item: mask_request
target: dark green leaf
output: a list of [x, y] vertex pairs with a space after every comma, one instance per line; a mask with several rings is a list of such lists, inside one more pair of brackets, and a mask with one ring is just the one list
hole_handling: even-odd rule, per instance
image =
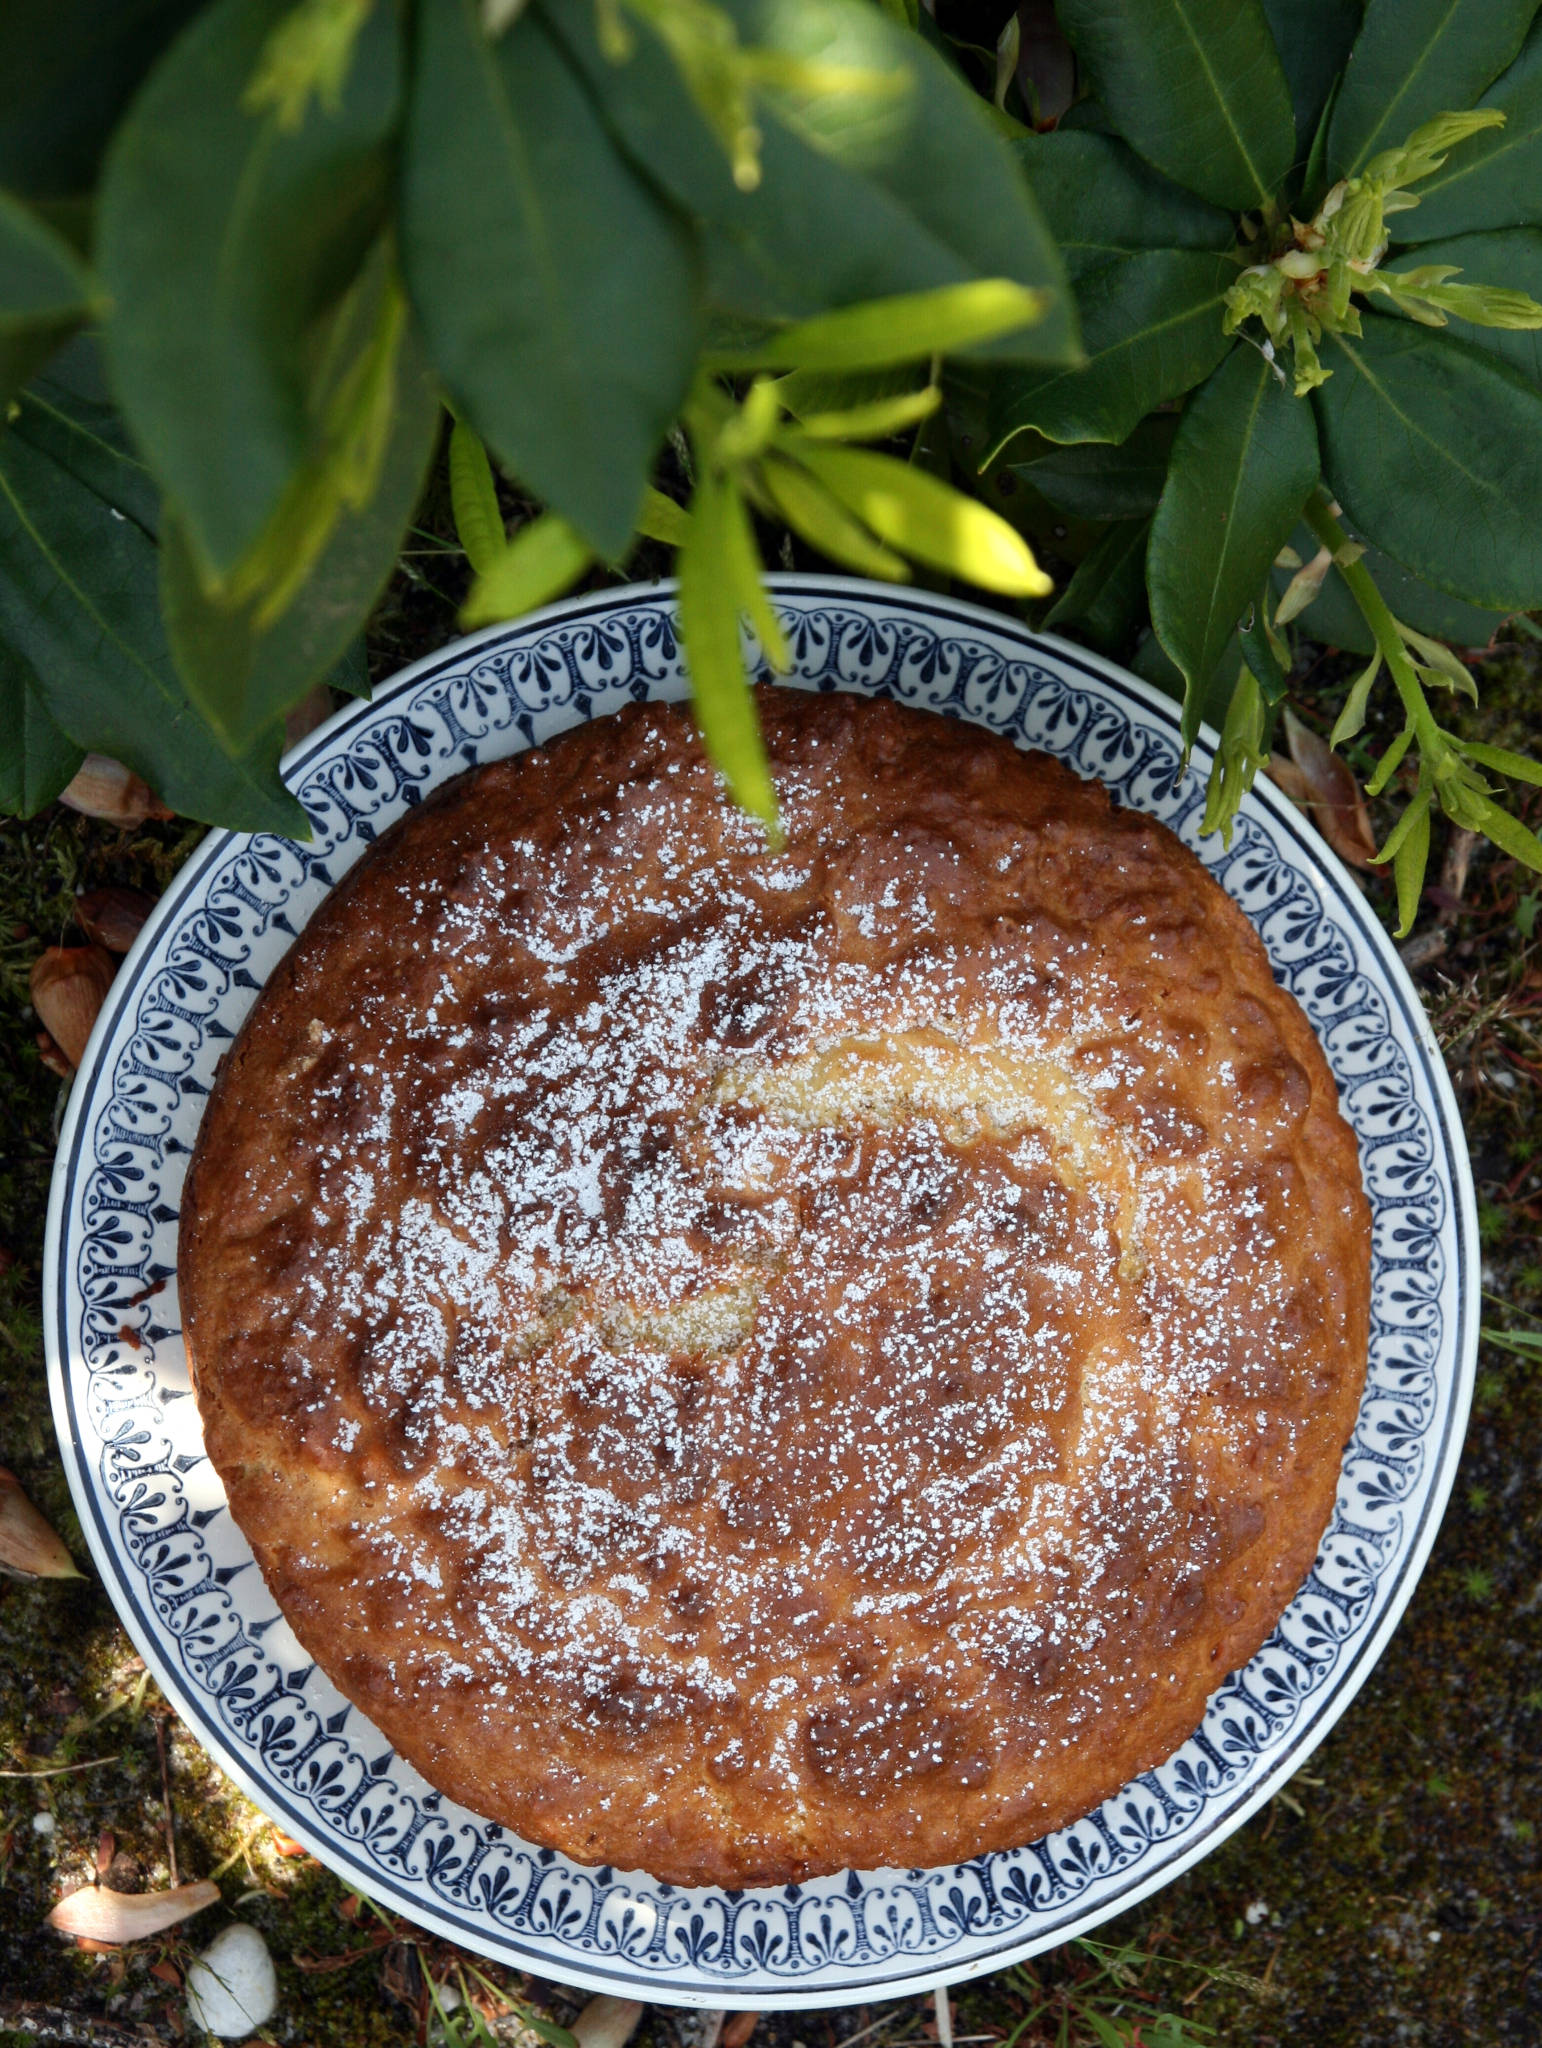
[[724, 151], [687, 94], [672, 61], [649, 30], [638, 29], [634, 54], [617, 67], [598, 48], [593, 0], [541, 0], [637, 167], [660, 183], [703, 228], [709, 298], [715, 307], [759, 323], [807, 318], [825, 309], [995, 276], [1055, 294], [1039, 324], [983, 346], [980, 354], [1027, 362], [1065, 361], [1075, 352], [1074, 314], [1060, 261], [1009, 148], [979, 103], [919, 37], [905, 33], [861, 0], [811, 0], [794, 8], [770, 0], [731, 0], [742, 39], [786, 54], [910, 77], [910, 88], [876, 98], [869, 92], [822, 96], [818, 107], [769, 94], [756, 112], [763, 133], [761, 183], [749, 193], [736, 188]]
[[1163, 487], [1178, 420], [1174, 415], [1157, 414], [1144, 419], [1124, 442], [1112, 445], [1093, 442], [1058, 447], [1030, 462], [1012, 466], [1015, 473], [1059, 510], [1075, 518], [1124, 520], [1145, 517], [1155, 510]]
[[994, 461], [1014, 435], [1031, 428], [1058, 442], [1123, 442], [1153, 407], [1203, 380], [1232, 345], [1221, 329], [1221, 308], [1235, 269], [1213, 254], [1161, 249], [1139, 254], [1102, 267], [1081, 281], [1080, 298], [1086, 363], [1077, 369], [996, 372], [990, 396], [989, 460]]
[[1253, 603], [1320, 473], [1313, 415], [1259, 352], [1242, 346], [1228, 357], [1189, 403], [1176, 438], [1166, 484], [1153, 521], [1148, 566], [1153, 626], [1190, 686], [1185, 708], [1184, 741], [1191, 745], [1201, 717], [1201, 692], [1242, 616]]
[[353, 280], [385, 217], [400, 86], [399, 24], [393, 0], [379, 0], [361, 34], [338, 109], [313, 104], [298, 129], [285, 130], [277, 114], [245, 112], [242, 97], [285, 0], [216, 0], [159, 65], [111, 144], [102, 195], [97, 259], [116, 306], [105, 339], [114, 386], [136, 437], [180, 512], [207, 581], [226, 576], [257, 540], [303, 462], [319, 448], [321, 429], [309, 406], [314, 323]]
[[1221, 6], [1200, 0], [1059, 0], [1057, 11], [1094, 93], [1135, 148], [1160, 170], [1217, 205], [1238, 210], [1257, 206], [1274, 194], [1295, 156], [1295, 133], [1288, 86], [1259, 0], [1228, 0]]
[[1306, 150], [1317, 130], [1334, 81], [1344, 63], [1362, 22], [1362, 0], [1261, 0], [1281, 58], [1291, 96], [1299, 154]]
[[31, 198], [53, 198], [88, 193], [95, 183], [100, 157], [115, 123], [150, 66], [201, 4], [199, 0], [7, 0], [0, 10], [0, 185]]
[[[1487, 645], [1506, 615], [1502, 612], [1484, 611], [1427, 584], [1375, 548], [1367, 546], [1362, 563], [1396, 617], [1417, 630], [1460, 646], [1479, 647]], [[1299, 614], [1295, 625], [1312, 640], [1368, 657], [1375, 649], [1374, 636], [1337, 569], [1331, 567], [1317, 597]], [[1303, 522], [1293, 531], [1289, 543], [1305, 562], [1316, 553], [1318, 542]], [[1272, 573], [1275, 593], [1282, 594], [1293, 572], [1279, 567]]]
[[396, 563], [437, 439], [441, 408], [420, 346], [410, 338], [398, 363], [392, 423], [374, 494], [361, 509], [345, 511], [292, 600], [266, 631], [257, 620], [262, 596], [234, 606], [214, 601], [201, 584], [179, 515], [169, 509], [161, 546], [161, 594], [164, 620], [178, 671], [228, 752], [239, 757], [279, 717], [333, 670], [359, 632]]
[[[1516, 289], [1542, 301], [1542, 228], [1530, 227], [1477, 233], [1423, 246], [1417, 250], [1417, 264], [1453, 264], [1461, 267], [1462, 277], [1451, 281]], [[1493, 328], [1451, 316], [1446, 332], [1503, 360], [1534, 385], [1542, 389], [1542, 330]], [[1391, 272], [1406, 266], [1396, 258], [1383, 266]]]
[[152, 541], [158, 536], [161, 503], [153, 479], [129, 443], [120, 415], [111, 402], [101, 368], [100, 351], [92, 336], [79, 336], [55, 357], [26, 393], [24, 430], [31, 442], [65, 473], [133, 523]]
[[1066, 630], [1104, 654], [1117, 655], [1125, 649], [1141, 620], [1145, 604], [1144, 568], [1149, 519], [1131, 519], [1114, 523], [1078, 567], [1071, 581], [1043, 622], [1048, 629]]
[[1073, 279], [1107, 263], [1140, 250], [1180, 247], [1222, 250], [1230, 247], [1236, 236], [1232, 217], [1157, 173], [1121, 141], [1112, 136], [1060, 129], [1043, 135], [1029, 134], [1015, 140], [1013, 147]]
[[42, 689], [26, 661], [14, 647], [0, 646], [0, 811], [29, 817], [55, 798], [74, 776], [84, 756], [83, 751], [60, 730], [48, 712]]
[[434, 362], [472, 426], [522, 482], [564, 514], [606, 559], [624, 554], [658, 444], [684, 398], [696, 357], [700, 329], [691, 246], [685, 229], [625, 161], [542, 19], [527, 12], [492, 46], [484, 40], [471, 0], [426, 0], [419, 12], [419, 41], [403, 174], [403, 251], [409, 286]]
[[97, 294], [91, 278], [67, 242], [19, 202], [0, 191], [0, 406], [20, 388], [91, 311]]
[[1258, 601], [1245, 616], [1239, 636], [1243, 657], [1259, 688], [1264, 705], [1271, 712], [1283, 702], [1288, 690], [1288, 676], [1277, 652], [1265, 618], [1263, 602]]
[[1496, 358], [1440, 332], [1368, 312], [1360, 338], [1325, 337], [1324, 360], [1334, 372], [1314, 394], [1327, 479], [1354, 527], [1425, 581], [1486, 610], [1528, 609], [1542, 600], [1542, 395]]
[[[1241, 668], [1240, 636], [1234, 635], [1227, 645], [1202, 694], [1201, 720], [1219, 732], [1223, 728]], [[1154, 632], [1148, 631], [1142, 635], [1130, 664], [1135, 672], [1181, 703], [1187, 698], [1187, 688], [1181, 672], [1166, 653]]]
[[[54, 459], [63, 408], [44, 418], [31, 391], [22, 394], [15, 419], [0, 437], [0, 667], [16, 659], [34, 677], [52, 720], [77, 746], [110, 754], [140, 774], [171, 806], [188, 816], [244, 829], [308, 836], [306, 815], [276, 776], [283, 729], [277, 721], [239, 762], [230, 760], [177, 678], [164, 637], [157, 599], [156, 548], [141, 524], [99, 487]], [[109, 460], [94, 435], [80, 470], [95, 477]]]
[[[1333, 177], [1346, 177], [1361, 171], [1373, 156], [1402, 144], [1416, 128], [1439, 113], [1470, 108], [1517, 54], [1535, 9], [1534, 0], [1368, 0], [1363, 27], [1351, 51], [1329, 125], [1327, 156]], [[1453, 151], [1448, 170], [1482, 145], [1469, 140]]]
[[1505, 126], [1479, 133], [1452, 151], [1443, 168], [1419, 183], [1420, 205], [1394, 217], [1392, 228], [1398, 242], [1417, 242], [1512, 226], [1536, 225], [1542, 184], [1542, 15], [1535, 21], [1518, 58], [1477, 103], [1483, 108], [1498, 108], [1506, 114]]

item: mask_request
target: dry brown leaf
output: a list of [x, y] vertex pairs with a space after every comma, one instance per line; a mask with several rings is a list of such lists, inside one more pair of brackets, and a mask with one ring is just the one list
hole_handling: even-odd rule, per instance
[[71, 1079], [75, 1070], [53, 1039], [46, 1031], [40, 1031], [35, 1035], [40, 1059], [44, 1067], [66, 1081]]
[[752, 2011], [742, 2011], [732, 2015], [724, 2026], [721, 2038], [723, 2048], [744, 2048], [757, 2027], [761, 2015]]
[[89, 939], [117, 954], [125, 954], [130, 950], [154, 905], [154, 899], [143, 891], [119, 886], [109, 886], [83, 893], [76, 899], [75, 917]]
[[0, 1467], [0, 1567], [22, 1578], [78, 1578], [82, 1576], [66, 1546], [22, 1491], [13, 1474]]
[[1287, 709], [1283, 717], [1291, 759], [1287, 762], [1272, 754], [1267, 768], [1271, 779], [1314, 820], [1329, 845], [1346, 862], [1361, 869], [1373, 865], [1376, 845], [1363, 795], [1348, 763]]
[[134, 1894], [117, 1893], [104, 1887], [87, 1886], [63, 1899], [48, 1916], [48, 1925], [74, 1936], [115, 1945], [133, 1942], [172, 1927], [220, 1899], [219, 1887], [210, 1880], [203, 1880], [162, 1891]]
[[49, 947], [33, 962], [29, 987], [31, 1002], [48, 1034], [74, 1067], [80, 1066], [94, 1024], [116, 973], [117, 961], [104, 947], [93, 945], [81, 947]]
[[61, 793], [59, 801], [83, 814], [125, 828], [137, 827], [150, 817], [169, 818], [175, 814], [159, 801], [146, 783], [123, 764], [108, 756], [89, 753], [74, 778]]

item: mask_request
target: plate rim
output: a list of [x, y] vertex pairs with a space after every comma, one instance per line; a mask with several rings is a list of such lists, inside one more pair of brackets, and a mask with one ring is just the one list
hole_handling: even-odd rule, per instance
[[[1062, 1925], [1035, 1934], [1007, 1933], [994, 1948], [955, 1963], [830, 1984], [785, 1983], [759, 1993], [726, 1983], [703, 1988], [562, 1957], [556, 1980], [596, 1991], [628, 1990], [659, 2004], [730, 2010], [813, 2010], [911, 1996], [985, 1975], [1087, 1933], [1178, 1878], [1240, 1828], [1303, 1765], [1337, 1724], [1383, 1655], [1425, 1570], [1453, 1488], [1472, 1401], [1480, 1314], [1476, 1197], [1460, 1112], [1447, 1068], [1414, 984], [1385, 929], [1336, 855], [1274, 786], [1261, 778], [1245, 801], [1263, 809], [1293, 856], [1367, 939], [1430, 1081], [1442, 1156], [1449, 1165], [1455, 1242], [1454, 1376], [1441, 1440], [1427, 1451], [1433, 1469], [1414, 1536], [1378, 1619], [1330, 1678], [1331, 1689], [1305, 1729], [1292, 1733], [1237, 1793], [1188, 1831], [1178, 1852], [1084, 1908], [1068, 1900]], [[460, 1944], [469, 1928], [352, 1857], [233, 1756], [142, 1618], [119, 1573], [119, 1553], [107, 1536], [74, 1417], [61, 1311], [68, 1281], [60, 1256], [87, 1106], [99, 1085], [104, 1051], [136, 989], [139, 966], [210, 867], [252, 834], [211, 826], [173, 879], [120, 966], [77, 1071], [62, 1120], [51, 1179], [43, 1262], [44, 1343], [54, 1424], [78, 1520], [119, 1623], [199, 1744], [265, 1815], [278, 1803], [286, 1825], [326, 1867], [358, 1890], [382, 1894], [408, 1919]], [[772, 594], [857, 602], [988, 631], [1118, 688], [1142, 706], [1149, 720], [1177, 735], [1180, 706], [1155, 685], [1092, 651], [980, 604], [876, 581], [815, 572], [782, 572], [766, 578]], [[283, 755], [279, 772], [291, 783], [351, 725], [363, 722], [392, 697], [483, 648], [552, 624], [631, 606], [676, 604], [675, 578], [588, 592], [455, 639], [384, 678], [367, 696], [351, 699]], [[554, 1959], [489, 1930], [477, 1937], [512, 1965], [552, 1978]], [[1201, 769], [1214, 754], [1219, 735], [1206, 723], [1193, 750]]]

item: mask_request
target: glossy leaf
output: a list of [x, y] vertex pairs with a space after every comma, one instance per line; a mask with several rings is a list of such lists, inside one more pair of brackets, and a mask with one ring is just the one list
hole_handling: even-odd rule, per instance
[[1324, 359], [1334, 373], [1312, 396], [1320, 425], [1324, 471], [1353, 528], [1426, 581], [1484, 609], [1526, 609], [1542, 601], [1542, 394], [1496, 358], [1444, 333], [1368, 312], [1360, 338], [1325, 337]]
[[736, 187], [724, 152], [687, 93], [669, 56], [649, 29], [639, 27], [630, 59], [616, 67], [599, 48], [593, 0], [541, 0], [642, 176], [657, 180], [701, 227], [710, 303], [751, 323], [798, 321], [828, 309], [990, 277], [1055, 294], [1040, 322], [988, 345], [1002, 360], [1065, 361], [1075, 352], [1074, 312], [1063, 269], [1026, 184], [981, 104], [920, 37], [899, 29], [863, 0], [811, 0], [793, 9], [769, 0], [731, 0], [729, 10], [746, 45], [907, 77], [909, 89], [878, 96], [765, 94], [756, 111], [762, 134], [760, 185], [750, 193]]
[[1395, 217], [1392, 225], [1399, 242], [1421, 242], [1499, 228], [1536, 226], [1542, 189], [1542, 19], [1539, 15], [1517, 60], [1478, 101], [1481, 108], [1497, 108], [1505, 114], [1505, 126], [1480, 133], [1453, 151], [1441, 169], [1419, 184], [1420, 206]]
[[[1375, 548], [1367, 547], [1362, 561], [1396, 618], [1421, 631], [1461, 646], [1480, 647], [1488, 645], [1506, 613], [1482, 610], [1425, 583]], [[1301, 612], [1295, 624], [1312, 639], [1349, 652], [1370, 656], [1376, 647], [1373, 634], [1336, 568], [1330, 568], [1317, 597]], [[1306, 560], [1317, 544], [1304, 524], [1293, 531], [1290, 543]], [[1274, 590], [1281, 593], [1290, 579], [1290, 570], [1278, 568], [1273, 573]]]
[[1161, 171], [1217, 205], [1238, 210], [1259, 205], [1277, 190], [1295, 155], [1296, 141], [1289, 91], [1269, 26], [1258, 0], [1227, 0], [1225, 5], [1203, 4], [1203, 0], [1059, 0], [1057, 12], [1093, 93], [1136, 149]]
[[25, 398], [25, 432], [32, 443], [61, 471], [99, 497], [153, 540], [159, 531], [161, 505], [156, 485], [132, 444], [107, 388], [99, 346], [93, 336], [83, 333], [65, 346], [28, 388]]
[[83, 749], [65, 735], [51, 717], [41, 686], [18, 647], [0, 642], [0, 811], [31, 817], [66, 787], [85, 758]]
[[472, 628], [519, 616], [557, 598], [575, 583], [591, 564], [595, 555], [582, 536], [560, 515], [549, 511], [518, 531], [484, 573], [479, 575], [461, 612], [461, 624]]
[[1055, 442], [1123, 442], [1152, 408], [1203, 380], [1232, 345], [1220, 328], [1225, 289], [1235, 276], [1234, 268], [1210, 253], [1163, 249], [1136, 255], [1099, 269], [1083, 281], [1080, 298], [1086, 362], [1082, 367], [1035, 371], [998, 371], [992, 379], [988, 462], [994, 462], [1017, 433], [1033, 428]]
[[707, 754], [724, 778], [737, 803], [772, 829], [776, 829], [777, 803], [746, 673], [741, 643], [732, 536], [728, 526], [730, 488], [708, 468], [701, 478], [691, 511], [691, 531], [680, 554], [679, 617], [686, 661], [691, 676], [694, 710]]
[[143, 776], [166, 802], [185, 815], [244, 829], [308, 836], [306, 814], [276, 776], [283, 729], [276, 720], [239, 761], [229, 758], [175, 673], [158, 608], [156, 547], [146, 531], [101, 483], [110, 461], [101, 434], [89, 428], [74, 466], [59, 458], [59, 442], [70, 438], [67, 400], [57, 397], [51, 414], [42, 416], [30, 391], [0, 441], [0, 659], [20, 658], [35, 677], [51, 718], [79, 747], [108, 754]]
[[[1201, 722], [1219, 732], [1223, 727], [1239, 674], [1243, 668], [1239, 636], [1232, 636], [1202, 693]], [[1162, 647], [1154, 632], [1147, 630], [1140, 638], [1130, 664], [1132, 670], [1181, 703], [1187, 698], [1187, 687], [1180, 671]]]
[[[1348, 177], [1361, 171], [1374, 156], [1401, 145], [1416, 128], [1441, 112], [1470, 108], [1516, 56], [1536, 7], [1533, 0], [1367, 0], [1364, 23], [1350, 53], [1329, 126], [1326, 151], [1332, 177]], [[1478, 143], [1469, 140], [1454, 151], [1446, 169], [1464, 162]]]
[[111, 131], [151, 65], [195, 12], [201, 0], [118, 0], [108, 7], [99, 0], [7, 0], [0, 8], [0, 186], [33, 199], [58, 198], [89, 193], [96, 183], [100, 159]]
[[1236, 237], [1232, 217], [1155, 171], [1118, 137], [1061, 128], [1045, 135], [1029, 134], [1016, 139], [1012, 145], [1073, 279], [1121, 257], [1152, 248], [1228, 249]]
[[1149, 518], [1116, 521], [1079, 565], [1067, 587], [1043, 621], [1046, 628], [1066, 631], [1104, 654], [1121, 654], [1138, 627], [1145, 609], [1145, 563]]
[[324, 431], [310, 405], [315, 323], [353, 281], [385, 218], [400, 90], [399, 22], [393, 0], [380, 0], [364, 26], [338, 109], [313, 106], [299, 129], [285, 130], [277, 112], [249, 113], [243, 98], [269, 32], [284, 13], [283, 0], [215, 0], [163, 59], [113, 140], [101, 198], [97, 258], [116, 307], [105, 334], [113, 383], [137, 439], [179, 507], [205, 581], [222, 580], [255, 544], [303, 463], [318, 452]]
[[167, 632], [179, 674], [228, 752], [240, 756], [272, 722], [332, 672], [360, 631], [395, 566], [437, 442], [441, 412], [421, 346], [410, 340], [396, 368], [389, 432], [373, 492], [361, 507], [345, 510], [280, 615], [267, 625], [261, 593], [241, 604], [218, 601], [203, 589], [179, 515], [167, 515], [161, 546], [161, 598]]
[[700, 337], [693, 258], [686, 229], [625, 161], [543, 20], [529, 10], [492, 45], [484, 41], [471, 0], [425, 0], [418, 12], [417, 56], [403, 165], [402, 234], [406, 277], [432, 358], [470, 425], [519, 479], [582, 531], [596, 553], [613, 559], [627, 548], [656, 448], [686, 395]]
[[1008, 595], [1042, 597], [1054, 588], [1019, 535], [993, 511], [934, 477], [903, 462], [868, 450], [806, 442], [798, 444], [797, 455], [815, 477], [881, 540], [903, 554], [984, 588]]
[[759, 345], [724, 357], [724, 366], [736, 371], [768, 368], [817, 372], [884, 368], [983, 346], [1038, 323], [1047, 311], [1051, 295], [1002, 278], [941, 287], [928, 292], [877, 299], [790, 325]]
[[1088, 443], [1057, 446], [1031, 462], [1013, 466], [1014, 472], [1058, 509], [1073, 517], [1095, 520], [1121, 520], [1145, 517], [1154, 511], [1162, 491], [1178, 421], [1173, 415], [1157, 414], [1142, 421], [1125, 441], [1116, 444]]
[[0, 406], [22, 386], [97, 304], [98, 292], [85, 268], [68, 244], [32, 211], [0, 191]]
[[449, 468], [452, 509], [458, 539], [474, 572], [482, 574], [503, 551], [507, 537], [492, 470], [482, 441], [463, 421], [456, 420], [450, 437]]
[[1202, 715], [1201, 687], [1212, 673], [1230, 636], [1257, 596], [1320, 473], [1316, 435], [1310, 407], [1294, 397], [1259, 352], [1240, 347], [1226, 359], [1189, 403], [1175, 441], [1167, 479], [1152, 525], [1148, 570], [1153, 626], [1187, 682], [1183, 742], [1192, 744]]
[[1306, 151], [1316, 133], [1333, 84], [1360, 29], [1363, 13], [1362, 0], [1261, 0], [1279, 53], [1291, 96], [1299, 156]]

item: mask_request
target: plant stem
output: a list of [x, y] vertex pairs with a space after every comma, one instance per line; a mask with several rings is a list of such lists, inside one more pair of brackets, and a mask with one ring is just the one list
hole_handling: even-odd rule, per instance
[[1321, 543], [1333, 552], [1339, 572], [1371, 630], [1394, 681], [1423, 752], [1433, 757], [1440, 751], [1444, 736], [1427, 702], [1394, 617], [1371, 576], [1359, 561], [1346, 563], [1339, 559], [1339, 551], [1348, 545], [1349, 537], [1331, 510], [1329, 498], [1319, 487], [1308, 500], [1302, 515]]

